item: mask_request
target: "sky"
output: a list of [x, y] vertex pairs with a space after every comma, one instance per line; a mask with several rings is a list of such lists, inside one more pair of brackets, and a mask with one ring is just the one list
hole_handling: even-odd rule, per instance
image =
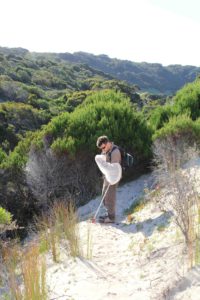
[[0, 0], [0, 46], [5, 47], [22, 47], [35, 52], [67, 52], [71, 53], [79, 51], [83, 51], [97, 55], [101, 54], [105, 54], [112, 58], [127, 60], [138, 62], [159, 63], [163, 65], [178, 64], [200, 66], [200, 44], [199, 40], [200, 32], [200, 0]]

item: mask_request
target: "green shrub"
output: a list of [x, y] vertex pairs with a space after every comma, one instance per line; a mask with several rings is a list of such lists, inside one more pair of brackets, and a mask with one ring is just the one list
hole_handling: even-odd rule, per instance
[[151, 113], [149, 121], [150, 125], [154, 131], [161, 129], [164, 125], [164, 124], [168, 122], [171, 117], [176, 113], [173, 112], [173, 108], [172, 106], [168, 104], [169, 105], [160, 106], [156, 107]]
[[27, 132], [26, 137], [20, 141], [13, 151], [7, 156], [0, 162], [0, 168], [5, 169], [11, 169], [16, 171], [22, 169], [26, 163], [28, 157], [28, 153], [30, 149], [31, 143], [33, 139], [33, 137], [37, 136], [37, 132]]
[[145, 199], [143, 198], [145, 197], [141, 197], [137, 199], [131, 204], [131, 206], [125, 210], [125, 214], [128, 215], [133, 214], [140, 211], [145, 207], [146, 203]]
[[163, 127], [159, 130], [156, 131], [153, 135], [153, 140], [160, 139], [164, 139], [170, 136], [175, 138], [176, 139], [186, 136], [188, 140], [189, 139], [195, 141], [200, 141], [200, 120], [196, 121], [198, 122], [193, 122], [189, 116], [187, 115], [181, 115], [174, 117], [170, 118], [168, 123], [165, 123]]
[[0, 164], [5, 160], [7, 156], [5, 152], [6, 151], [2, 151], [4, 150], [0, 147]]
[[195, 120], [200, 117], [200, 80], [197, 80], [192, 83], [190, 83], [186, 85], [180, 90], [179, 90], [174, 98], [174, 108], [173, 108], [176, 113], [177, 114], [181, 114], [188, 113], [192, 119], [193, 120]]
[[62, 130], [65, 130], [68, 126], [70, 118], [70, 114], [67, 112], [60, 114], [59, 116], [52, 119], [50, 123], [45, 126], [45, 131], [44, 129], [45, 135], [49, 135], [50, 134], [56, 137], [64, 136], [65, 134], [66, 133]]
[[72, 154], [74, 154], [80, 151], [87, 151], [92, 153], [96, 153], [96, 141], [97, 137], [103, 134], [106, 134], [118, 144], [122, 145], [135, 152], [143, 158], [148, 156], [150, 152], [149, 148], [151, 141], [151, 133], [141, 113], [134, 110], [129, 100], [122, 93], [107, 90], [102, 92], [97, 92], [87, 97], [85, 101], [70, 114], [63, 114], [53, 119], [45, 128], [44, 135], [52, 134], [54, 137], [52, 147], [55, 151], [66, 151]]
[[200, 80], [197, 80], [192, 83], [190, 83], [186, 85], [181, 89], [177, 92], [176, 96], [174, 96], [170, 103], [167, 104], [163, 106], [159, 106], [152, 111], [150, 116], [149, 121], [151, 127], [154, 131], [159, 130], [164, 126], [165, 126], [168, 121], [174, 116], [184, 115], [188, 115], [192, 120], [197, 120], [200, 116]]
[[0, 224], [7, 225], [11, 223], [12, 219], [12, 215], [4, 209], [5, 208], [0, 207]]

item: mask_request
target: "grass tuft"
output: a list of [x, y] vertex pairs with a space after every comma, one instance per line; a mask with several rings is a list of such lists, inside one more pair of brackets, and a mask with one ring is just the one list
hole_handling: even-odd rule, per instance
[[36, 244], [34, 244], [29, 246], [27, 250], [24, 254], [23, 259], [21, 265], [22, 274], [24, 286], [24, 295], [23, 300], [46, 300], [47, 298], [46, 285], [46, 265], [44, 259], [44, 258], [39, 255], [39, 246]]
[[87, 249], [86, 258], [90, 260], [92, 259], [93, 253], [93, 242], [92, 235], [91, 226], [89, 223], [87, 230]]
[[37, 219], [37, 227], [40, 232], [40, 252], [51, 250], [54, 262], [58, 262], [59, 258], [58, 247], [60, 242], [63, 240], [67, 240], [67, 249], [72, 257], [76, 257], [81, 255], [80, 239], [79, 235], [78, 226], [78, 220], [76, 212], [75, 207], [71, 201], [69, 203], [59, 202], [55, 203], [52, 207], [48, 215], [44, 216], [40, 219]]
[[130, 215], [137, 212], [141, 211], [145, 206], [147, 202], [142, 196], [140, 199], [139, 197], [136, 201], [135, 200], [129, 208], [125, 210], [125, 213], [126, 215]]

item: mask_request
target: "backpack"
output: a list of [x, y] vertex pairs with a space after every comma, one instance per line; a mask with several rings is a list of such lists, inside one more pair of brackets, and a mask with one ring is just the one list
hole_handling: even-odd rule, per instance
[[110, 161], [111, 161], [111, 157], [112, 153], [115, 149], [119, 149], [119, 150], [121, 154], [121, 165], [123, 170], [124, 170], [133, 166], [134, 160], [133, 156], [129, 153], [125, 151], [125, 149], [119, 146], [115, 146], [113, 147], [111, 152], [109, 152]]

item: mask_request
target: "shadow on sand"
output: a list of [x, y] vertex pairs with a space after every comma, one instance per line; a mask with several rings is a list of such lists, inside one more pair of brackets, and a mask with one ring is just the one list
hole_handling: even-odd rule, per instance
[[161, 226], [167, 227], [169, 224], [170, 219], [172, 216], [172, 212], [163, 212], [161, 215], [155, 218], [154, 219], [150, 218], [141, 222], [133, 221], [133, 223], [126, 223], [122, 222], [122, 218], [120, 221], [119, 219], [119, 223], [113, 224], [108, 224], [111, 226], [123, 231], [123, 232], [128, 233], [135, 233], [142, 232], [146, 238], [152, 235], [155, 229], [156, 229]]

